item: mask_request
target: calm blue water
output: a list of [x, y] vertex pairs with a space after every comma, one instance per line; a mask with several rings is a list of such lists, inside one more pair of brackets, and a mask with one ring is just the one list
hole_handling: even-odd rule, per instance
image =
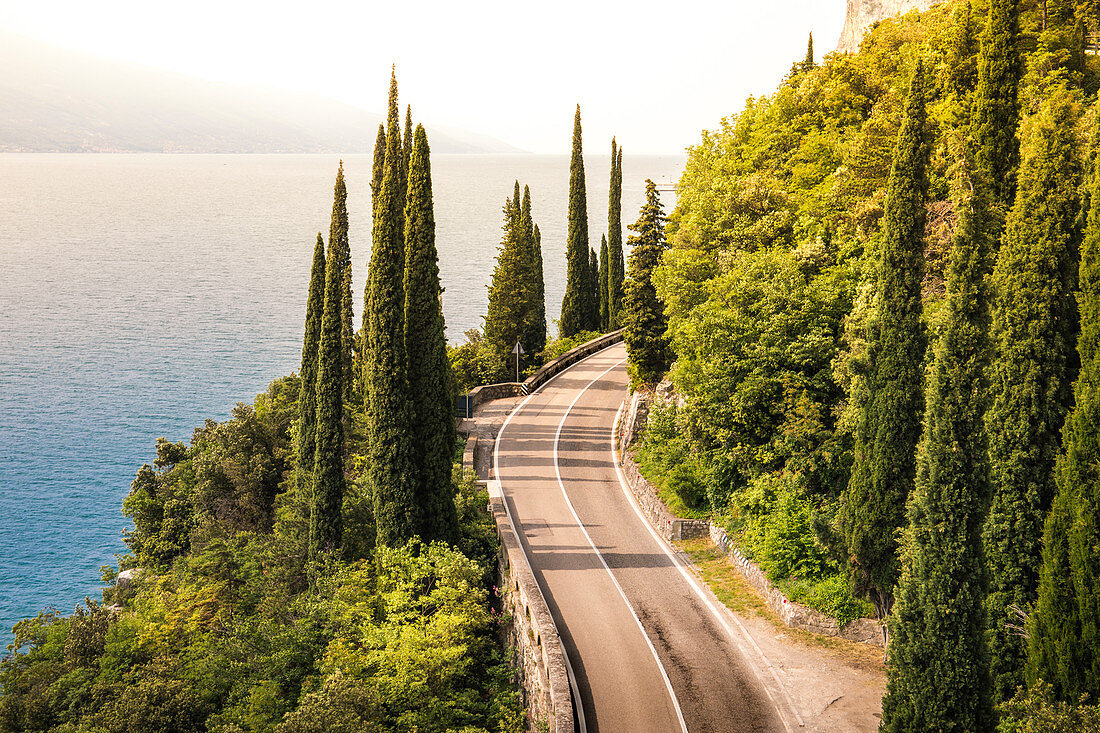
[[[309, 264], [317, 230], [327, 233], [337, 156], [71, 155], [8, 155], [0, 155], [0, 644], [6, 644], [15, 621], [51, 605], [67, 613], [87, 595], [99, 599], [99, 568], [123, 551], [121, 502], [138, 467], [155, 456], [154, 439], [185, 440], [206, 418], [225, 419], [233, 403], [250, 400], [273, 379], [298, 368]], [[557, 318], [563, 291], [568, 162], [566, 156], [438, 156], [432, 161], [439, 245], [449, 339], [480, 325], [500, 233], [501, 207], [516, 177], [531, 186], [535, 219], [543, 234], [548, 315]], [[369, 243], [369, 157], [345, 158], [358, 324]], [[643, 200], [643, 179], [675, 183], [684, 165], [682, 156], [632, 158], [624, 156], [623, 219], [632, 222]], [[591, 236], [596, 247], [606, 227], [608, 156], [586, 157]]]

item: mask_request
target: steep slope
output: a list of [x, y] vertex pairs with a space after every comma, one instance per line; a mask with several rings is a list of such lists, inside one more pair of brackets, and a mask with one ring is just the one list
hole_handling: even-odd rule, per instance
[[865, 32], [873, 23], [913, 9], [926, 10], [940, 0], [848, 0], [845, 22], [836, 50], [843, 52], [855, 52], [859, 50], [859, 46]]

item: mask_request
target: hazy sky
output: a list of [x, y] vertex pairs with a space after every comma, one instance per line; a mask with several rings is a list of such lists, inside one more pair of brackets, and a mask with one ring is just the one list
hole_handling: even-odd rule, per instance
[[817, 57], [833, 50], [843, 24], [845, 0], [682, 0], [619, 2], [560, 0], [548, 2], [446, 2], [399, 0], [384, 2], [248, 2], [193, 0], [184, 3], [125, 0], [51, 0], [47, 2], [0, 0], [0, 28], [69, 48], [227, 82], [264, 85], [320, 93], [375, 112], [383, 111], [390, 64], [397, 63], [402, 103], [410, 102], [418, 119], [488, 134], [534, 153], [568, 152], [574, 104], [581, 103], [587, 152], [616, 135], [627, 150], [637, 153], [677, 152], [698, 140], [700, 130], [741, 109], [746, 97], [769, 92], [794, 61], [804, 56], [807, 33], [815, 33]]

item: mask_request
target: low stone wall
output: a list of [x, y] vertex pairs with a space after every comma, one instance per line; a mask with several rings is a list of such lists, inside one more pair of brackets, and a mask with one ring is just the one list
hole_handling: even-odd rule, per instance
[[710, 521], [685, 519], [674, 516], [661, 499], [653, 486], [640, 472], [637, 465], [629, 454], [624, 454], [623, 471], [627, 484], [648, 520], [667, 541], [706, 537], [709, 530]]
[[546, 723], [551, 733], [575, 733], [573, 703], [563, 646], [547, 604], [539, 588], [508, 516], [498, 482], [492, 480], [489, 484], [490, 506], [501, 542], [499, 555], [500, 594], [507, 621], [502, 628], [507, 646], [512, 652], [513, 668], [524, 691], [530, 730], [534, 731], [538, 723]]
[[623, 454], [635, 442], [647, 423], [652, 398], [652, 394], [647, 392], [635, 392], [631, 394], [629, 405], [626, 410], [619, 428], [619, 449]]
[[475, 413], [478, 406], [493, 400], [530, 394], [565, 369], [588, 356], [623, 340], [621, 329], [604, 335], [578, 346], [547, 363], [522, 383], [509, 382], [478, 386], [469, 392], [471, 413]]
[[856, 619], [843, 626], [827, 615], [801, 604], [791, 601], [770, 582], [761, 568], [742, 554], [730, 541], [726, 532], [722, 527], [710, 523], [709, 533], [716, 546], [726, 553], [738, 571], [765, 599], [768, 605], [788, 627], [810, 631], [821, 635], [839, 637], [854, 641], [884, 647], [884, 642], [881, 625], [877, 619], [869, 618]]
[[479, 386], [469, 392], [471, 414], [476, 413], [477, 407], [487, 402], [508, 397], [513, 397], [525, 394], [522, 383], [510, 382]]
[[630, 453], [624, 451], [620, 453], [624, 477], [643, 512], [653, 527], [668, 540], [688, 539], [709, 536], [720, 549], [727, 554], [737, 570], [765, 599], [768, 605], [780, 618], [786, 626], [882, 647], [884, 643], [881, 625], [877, 619], [869, 618], [856, 619], [843, 626], [834, 619], [805, 605], [791, 601], [769, 581], [761, 568], [742, 554], [732, 543], [724, 529], [708, 520], [690, 520], [677, 517], [671, 513], [649, 481], [643, 476]]
[[549, 362], [529, 377], [524, 383], [526, 389], [524, 393], [528, 393], [536, 390], [563, 370], [588, 356], [623, 340], [622, 329], [609, 333], [578, 346]]

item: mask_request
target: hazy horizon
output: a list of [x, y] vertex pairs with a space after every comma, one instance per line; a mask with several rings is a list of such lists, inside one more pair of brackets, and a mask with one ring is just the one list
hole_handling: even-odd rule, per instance
[[672, 15], [665, 4], [640, 4], [622, 19], [612, 7], [574, 2], [556, 5], [552, 14], [537, 6], [484, 3], [475, 10], [443, 3], [369, 7], [326, 1], [306, 16], [283, 6], [261, 16], [243, 5], [203, 1], [187, 6], [193, 11], [182, 16], [175, 6], [153, 6], [125, 0], [108, 8], [66, 1], [48, 5], [20, 4], [7, 8], [0, 28], [59, 48], [229, 84], [322, 96], [373, 114], [382, 112], [390, 67], [396, 63], [402, 104], [412, 104], [418, 120], [488, 136], [527, 152], [545, 154], [568, 153], [573, 109], [581, 103], [587, 151], [598, 151], [613, 135], [631, 152], [641, 154], [678, 153], [698, 141], [700, 131], [743, 109], [745, 98], [771, 92], [792, 63], [805, 55], [807, 33], [814, 32], [817, 59], [834, 49], [844, 21], [844, 0], [780, 0], [766, 4], [735, 3], [720, 7], [694, 0], [680, 4]]

